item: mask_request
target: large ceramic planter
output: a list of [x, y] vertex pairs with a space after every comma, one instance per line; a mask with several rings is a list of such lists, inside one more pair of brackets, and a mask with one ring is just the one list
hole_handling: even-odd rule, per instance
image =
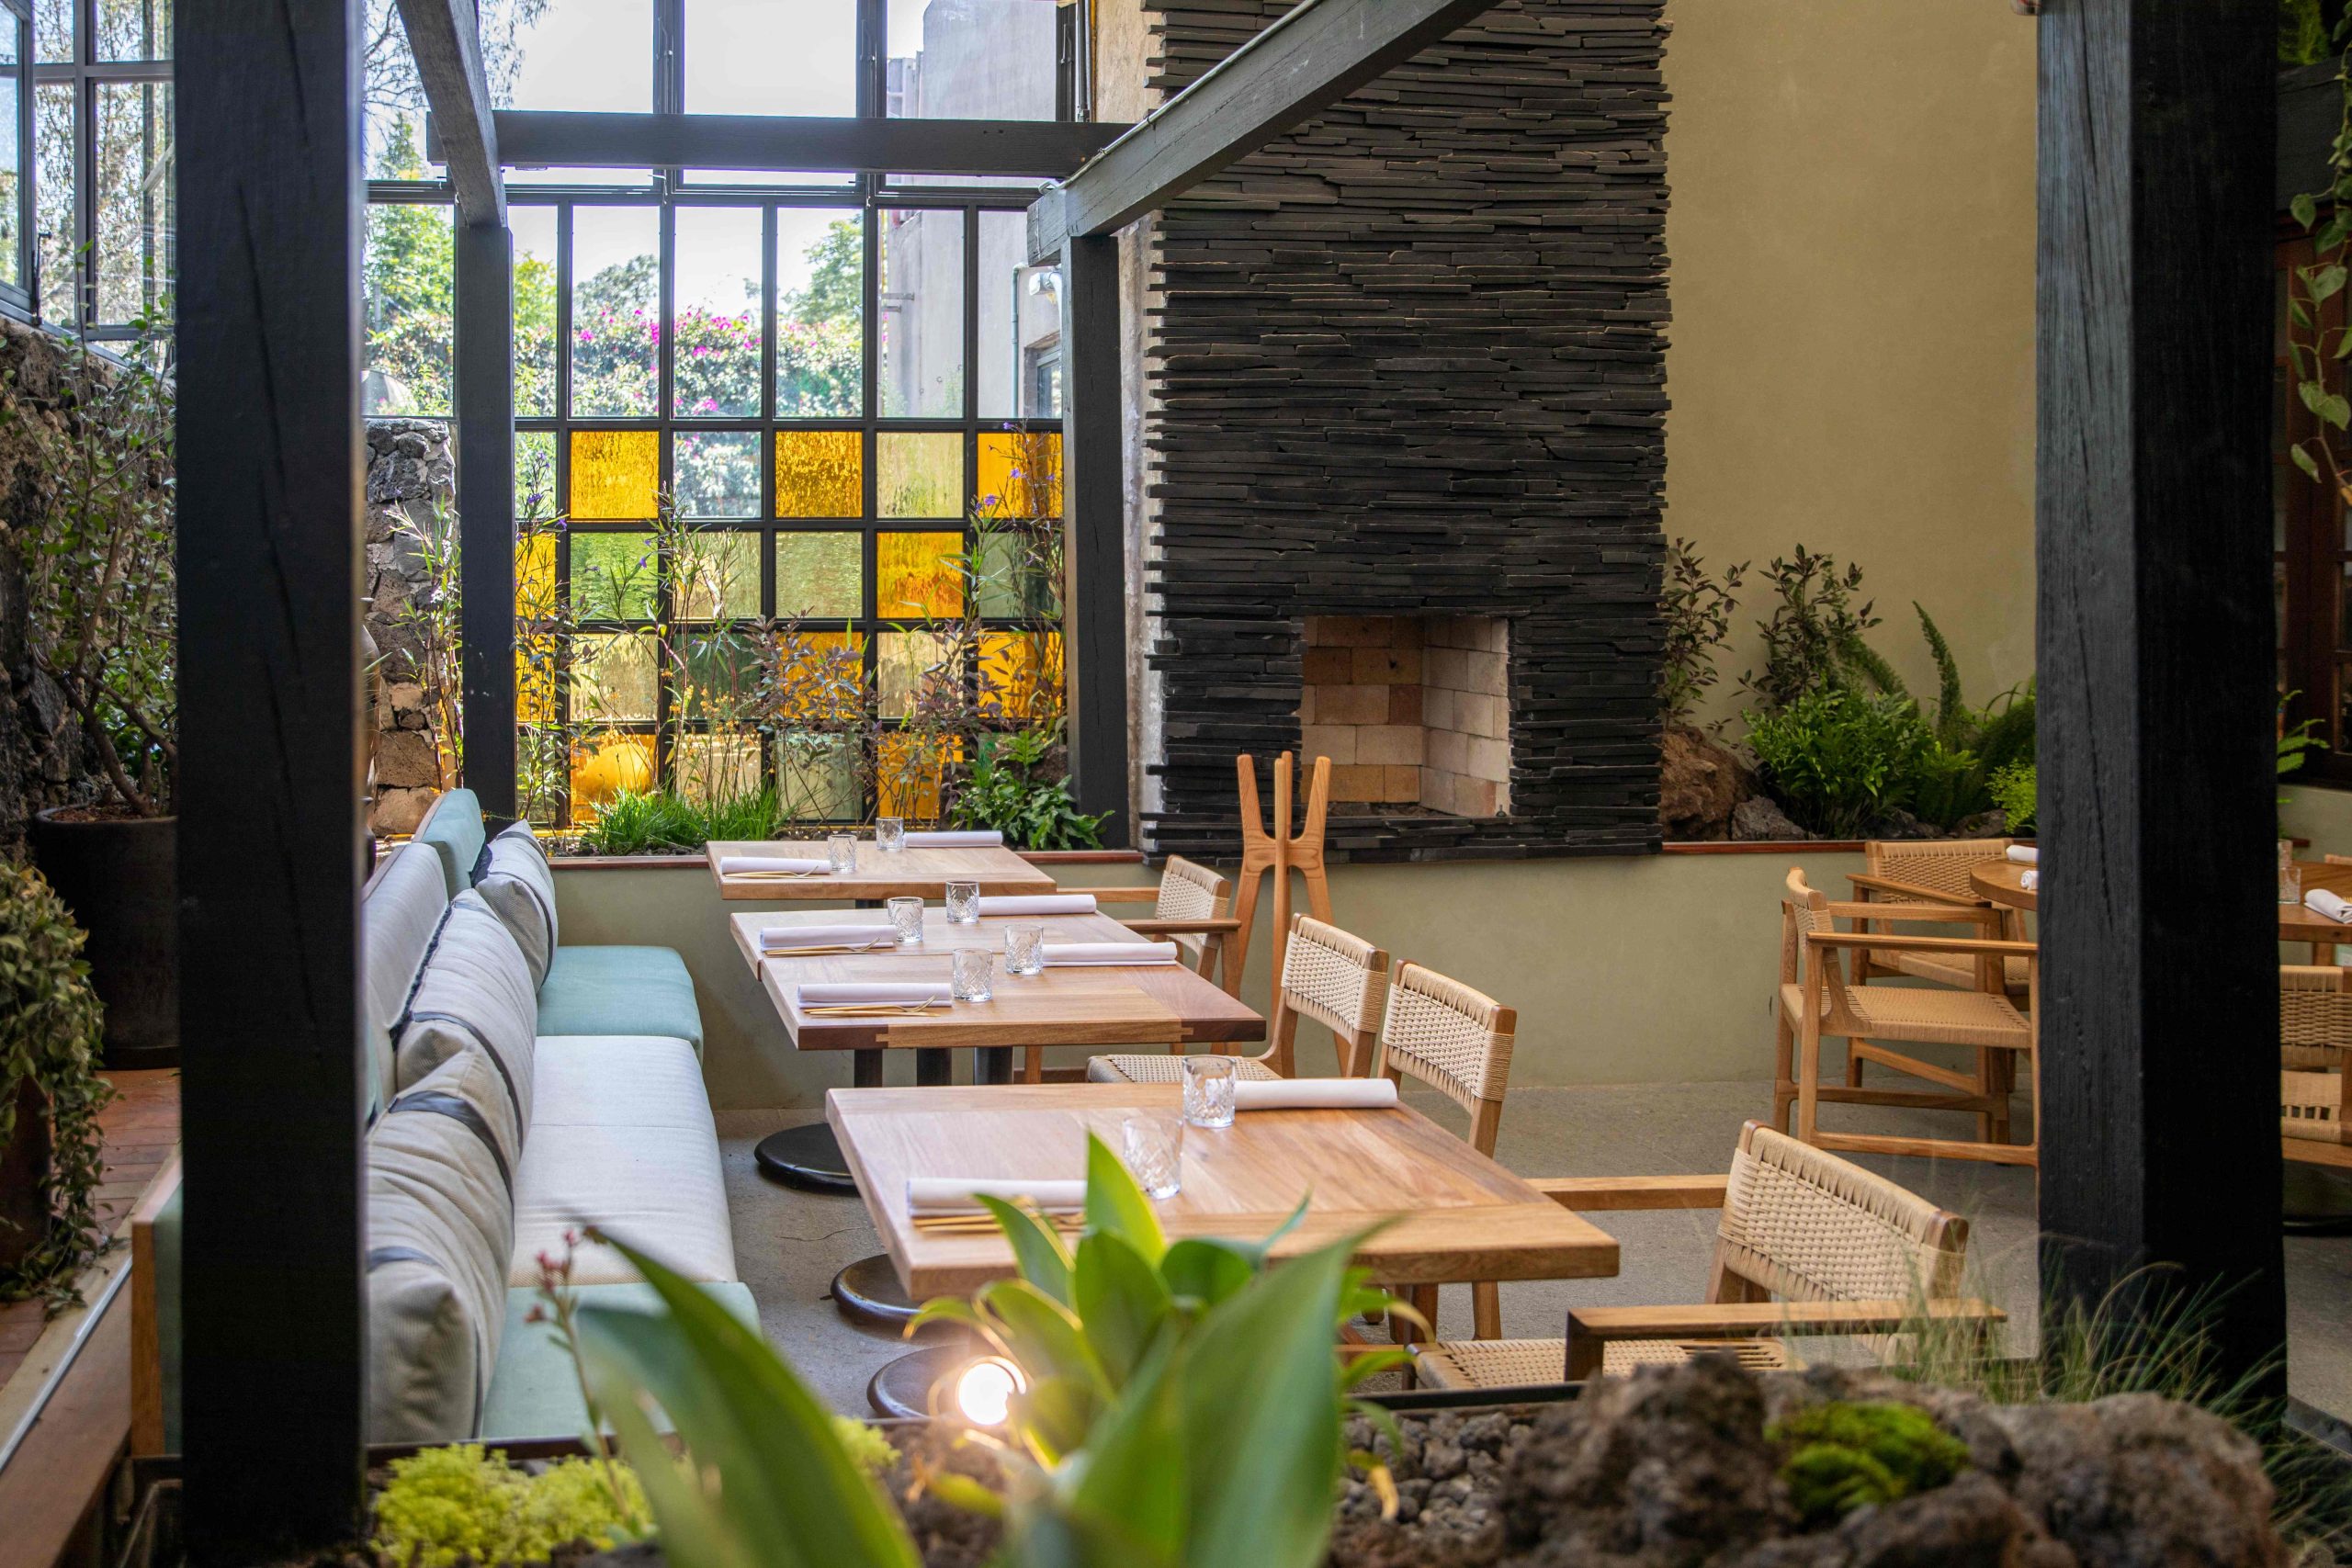
[[85, 931], [93, 987], [104, 1006], [104, 1064], [111, 1069], [177, 1066], [178, 989], [176, 930], [175, 818], [119, 818], [74, 820], [50, 810], [35, 816], [27, 832], [34, 861]]

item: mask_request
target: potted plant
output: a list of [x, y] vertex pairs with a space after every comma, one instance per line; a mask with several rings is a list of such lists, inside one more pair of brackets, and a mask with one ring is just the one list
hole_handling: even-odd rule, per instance
[[93, 1197], [103, 1173], [100, 1139], [96, 1118], [112, 1092], [95, 1074], [102, 1013], [80, 956], [83, 936], [39, 872], [0, 862], [0, 1301], [63, 1293], [84, 1262], [105, 1244]]
[[142, 333], [119, 358], [99, 355], [83, 341], [66, 344], [53, 385], [35, 389], [20, 378], [0, 417], [15, 428], [43, 471], [46, 504], [23, 525], [30, 648], [37, 668], [56, 684], [97, 785], [96, 800], [40, 812], [27, 830], [33, 855], [89, 937], [86, 958], [104, 1009], [107, 1066], [170, 1066], [177, 1053], [176, 884], [172, 794], [176, 756], [174, 393], [161, 341]]

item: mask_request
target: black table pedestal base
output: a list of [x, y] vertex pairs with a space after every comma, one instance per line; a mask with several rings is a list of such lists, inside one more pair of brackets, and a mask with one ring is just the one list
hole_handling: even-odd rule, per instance
[[841, 1269], [833, 1279], [831, 1293], [842, 1316], [861, 1326], [899, 1332], [916, 1315], [919, 1304], [909, 1299], [899, 1280], [895, 1268], [887, 1255], [876, 1254], [857, 1260]]
[[763, 1177], [813, 1192], [854, 1195], [856, 1189], [831, 1129], [821, 1121], [782, 1130], [761, 1141], [755, 1150], [756, 1164]]
[[2342, 1170], [2290, 1160], [2283, 1165], [2283, 1207], [2282, 1228], [2289, 1235], [2352, 1235], [2352, 1170]]

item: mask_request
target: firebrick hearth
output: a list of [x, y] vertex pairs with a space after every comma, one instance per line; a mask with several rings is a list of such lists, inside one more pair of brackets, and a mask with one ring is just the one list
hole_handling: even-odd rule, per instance
[[1331, 760], [1331, 798], [1344, 807], [1387, 807], [1405, 806], [1461, 817], [1492, 817], [1509, 812], [1510, 767], [1507, 623], [1497, 617], [1404, 616], [1306, 616], [1299, 713], [1303, 757]]

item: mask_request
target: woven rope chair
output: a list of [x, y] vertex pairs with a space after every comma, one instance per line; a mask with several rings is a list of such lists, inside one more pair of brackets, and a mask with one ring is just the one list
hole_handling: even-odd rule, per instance
[[[1868, 840], [1863, 844], [1866, 872], [1848, 876], [1856, 901], [1865, 903], [1933, 903], [1988, 908], [1992, 906], [1970, 886], [1969, 870], [1988, 861], [2000, 861], [2016, 840], [2007, 837], [1973, 840]], [[1897, 952], [1878, 953], [1864, 948], [1856, 953], [1853, 975], [1858, 985], [1879, 976], [1896, 976], [1930, 980], [1954, 988], [1978, 989], [1977, 964], [1948, 954]], [[2014, 998], [2027, 990], [2023, 961], [2012, 959], [2004, 962], [2004, 983]], [[2003, 934], [2020, 935], [2019, 929]]]
[[[2008, 1077], [1984, 1065], [1984, 1052], [2033, 1053], [2034, 1027], [2007, 998], [1988, 961], [1981, 971], [1980, 990], [1848, 984], [1843, 955], [1859, 948], [1996, 961], [2014, 956], [2026, 960], [2030, 999], [2039, 981], [2032, 945], [1993, 939], [1996, 918], [1991, 910], [1953, 905], [1832, 903], [1806, 884], [1801, 868], [1791, 868], [1782, 900], [1782, 945], [1775, 1049], [1774, 1125], [1786, 1128], [1793, 1104], [1796, 1137], [1819, 1148], [2034, 1164], [2035, 1145], [2009, 1144]], [[1974, 1141], [1822, 1132], [1817, 1122], [1823, 1101], [1972, 1111], [1978, 1117]], [[1823, 1037], [1843, 1038], [1850, 1047], [1937, 1084], [1930, 1089], [1869, 1088], [1821, 1082], [1820, 1050]], [[1981, 1065], [1972, 1077], [1884, 1050], [1886, 1041], [1979, 1048]], [[1989, 934], [1976, 939], [1838, 931], [1839, 917], [1883, 926], [1896, 920], [1973, 925]], [[2031, 1086], [2039, 1136], [2039, 1076]]]
[[1231, 883], [1214, 870], [1180, 856], [1170, 856], [1156, 887], [1091, 888], [1099, 904], [1152, 904], [1151, 916], [1123, 922], [1140, 933], [1175, 942], [1184, 961], [1206, 978], [1219, 979], [1229, 994], [1238, 993], [1239, 959], [1232, 945], [1238, 925], [1231, 917]]
[[[1268, 1051], [1238, 1064], [1239, 1076], [1256, 1078], [1295, 1077], [1295, 1038], [1301, 1019], [1311, 1019], [1332, 1032], [1341, 1076], [1360, 1077], [1371, 1067], [1388, 983], [1389, 955], [1370, 942], [1302, 912], [1294, 918], [1285, 948]], [[1086, 1073], [1091, 1082], [1173, 1082], [1182, 1079], [1181, 1055], [1112, 1055], [1091, 1058]]]
[[2281, 1131], [2284, 1156], [2302, 1164], [2352, 1165], [2352, 1145], [2346, 1145], [2346, 1130], [2352, 1127], [2352, 1100], [2346, 1099], [2347, 1056], [2352, 1056], [2352, 992], [2346, 989], [2346, 971], [2333, 966], [2281, 966], [2279, 974], [2281, 1028]]
[[1729, 1353], [1756, 1370], [1787, 1367], [1794, 1361], [1785, 1337], [1810, 1334], [1875, 1336], [1883, 1354], [1903, 1348], [1895, 1331], [1928, 1315], [1982, 1327], [2002, 1319], [1999, 1308], [1959, 1298], [1968, 1233], [1967, 1221], [1854, 1164], [1751, 1122], [1744, 1129], [1728, 1177], [1542, 1179], [1533, 1183], [1565, 1206], [1585, 1211], [1718, 1207], [1723, 1211], [1704, 1303], [1688, 1309], [1647, 1307], [1583, 1308], [1571, 1312], [1566, 1338], [1443, 1342], [1415, 1349], [1417, 1377], [1438, 1387], [1468, 1388], [1547, 1383], [1629, 1371], [1637, 1365], [1680, 1361], [1707, 1351]]

